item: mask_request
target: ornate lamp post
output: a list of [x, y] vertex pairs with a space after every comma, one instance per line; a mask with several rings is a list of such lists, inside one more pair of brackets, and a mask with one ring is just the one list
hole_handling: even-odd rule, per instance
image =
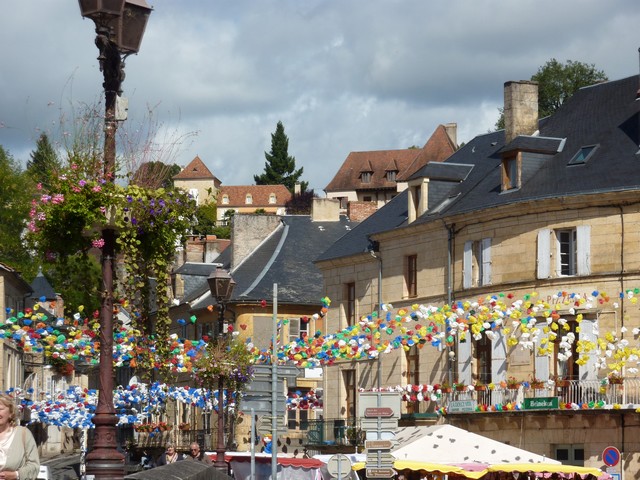
[[[138, 52], [151, 9], [144, 0], [79, 0], [81, 15], [94, 21], [96, 28], [96, 37], [95, 41], [100, 53], [98, 58], [104, 79], [105, 101], [104, 152], [104, 181], [114, 181], [115, 177], [116, 141], [115, 136], [117, 128], [116, 106], [122, 92], [121, 85], [124, 78], [124, 58], [130, 54]], [[87, 473], [97, 479], [122, 479], [124, 475], [124, 457], [116, 448], [116, 427], [117, 421], [113, 400], [114, 377], [113, 361], [113, 279], [116, 235], [112, 228], [105, 228], [103, 232], [104, 246], [102, 250], [102, 277], [103, 285], [100, 321], [99, 397], [93, 422], [96, 426], [93, 449], [87, 456]]]
[[[227, 271], [217, 268], [207, 279], [212, 296], [216, 299], [218, 307], [218, 315], [217, 342], [223, 339], [225, 303], [231, 298], [235, 283], [230, 275]], [[218, 378], [218, 410], [217, 427], [216, 458], [214, 464], [216, 469], [227, 472], [227, 465], [224, 456], [226, 450], [224, 438], [224, 416], [223, 405], [224, 383], [224, 378], [221, 374]]]

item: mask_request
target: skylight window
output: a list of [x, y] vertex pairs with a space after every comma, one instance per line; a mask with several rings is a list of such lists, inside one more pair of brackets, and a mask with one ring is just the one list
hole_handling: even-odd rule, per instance
[[568, 165], [578, 165], [585, 164], [597, 149], [598, 145], [592, 145], [588, 146], [583, 146], [569, 162]]

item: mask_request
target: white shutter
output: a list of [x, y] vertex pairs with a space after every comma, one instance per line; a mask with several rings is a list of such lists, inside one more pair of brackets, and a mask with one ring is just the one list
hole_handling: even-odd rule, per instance
[[467, 289], [472, 287], [472, 274], [473, 254], [472, 250], [473, 246], [473, 241], [467, 241], [464, 246], [463, 261], [463, 288]]
[[550, 257], [550, 237], [551, 231], [548, 229], [543, 229], [538, 232], [537, 247], [537, 279], [546, 279], [550, 277], [551, 258]]
[[577, 274], [580, 276], [590, 275], [590, 226], [588, 225], [577, 226]]
[[457, 378], [459, 382], [462, 382], [467, 385], [471, 384], [472, 378], [471, 366], [472, 364], [471, 345], [472, 341], [471, 334], [468, 330], [465, 335], [465, 341], [460, 341], [460, 337], [458, 333], [458, 350], [457, 354], [458, 372]]
[[300, 319], [298, 318], [293, 318], [289, 320], [289, 342], [294, 341], [300, 337]]
[[491, 285], [491, 238], [484, 238], [481, 243], [482, 253], [482, 285]]
[[[596, 365], [598, 352], [596, 348], [588, 352], [584, 352], [580, 355], [587, 355], [587, 362], [584, 366], [580, 366], [580, 380], [597, 380], [597, 376]], [[580, 340], [593, 342], [596, 341], [594, 334], [594, 321], [591, 319], [584, 319], [580, 324], [580, 329], [579, 338]]]
[[495, 337], [492, 341], [491, 375], [491, 381], [496, 384], [506, 379], [506, 355], [507, 351], [505, 338], [501, 331], [495, 331]]
[[[549, 379], [550, 375], [550, 366], [549, 364], [550, 358], [546, 355], [539, 356], [534, 350], [535, 373], [535, 377], [540, 380], [545, 381]], [[537, 348], [537, 346], [533, 348]]]

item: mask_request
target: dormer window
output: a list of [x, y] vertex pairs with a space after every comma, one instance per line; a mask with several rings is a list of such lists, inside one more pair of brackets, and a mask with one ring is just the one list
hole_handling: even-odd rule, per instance
[[361, 173], [361, 182], [364, 183], [370, 183], [371, 181], [372, 176], [372, 172], [368, 171], [364, 171], [362, 172]]
[[599, 145], [592, 145], [588, 146], [583, 146], [574, 156], [568, 163], [568, 165], [578, 165], [585, 164], [589, 160], [596, 150]]
[[245, 200], [245, 204], [251, 204], [253, 203], [252, 196], [251, 194], [246, 194]]
[[226, 194], [225, 193], [222, 197], [222, 204], [227, 205], [229, 204], [229, 196]]
[[388, 182], [395, 182], [396, 180], [397, 172], [398, 174], [397, 170], [389, 170], [387, 171], [386, 172], [386, 178]]
[[269, 196], [269, 204], [275, 204], [277, 199], [275, 193], [271, 193]]
[[515, 156], [507, 157], [502, 160], [502, 190], [503, 192], [516, 189], [520, 187], [520, 159], [519, 154]]

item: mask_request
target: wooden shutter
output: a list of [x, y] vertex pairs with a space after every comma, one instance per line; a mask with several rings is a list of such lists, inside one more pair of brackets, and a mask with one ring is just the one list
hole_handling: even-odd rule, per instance
[[534, 348], [535, 376], [538, 379], [544, 381], [548, 380], [550, 376], [550, 367], [549, 363], [550, 359], [547, 355], [538, 355], [536, 351], [537, 347], [536, 345]]
[[[598, 352], [596, 348], [588, 352], [584, 352], [580, 355], [587, 355], [587, 362], [584, 366], [580, 366], [580, 380], [597, 380], [597, 376], [596, 365]], [[580, 326], [579, 340], [588, 341], [594, 342], [596, 340], [594, 333], [594, 320], [590, 319], [583, 319]]]
[[551, 269], [550, 246], [550, 237], [551, 233], [550, 229], [543, 229], [538, 232], [537, 247], [537, 279], [545, 279], [550, 278]]
[[472, 379], [472, 361], [471, 348], [472, 340], [470, 331], [465, 333], [465, 341], [460, 341], [459, 335], [457, 336], [458, 342], [457, 362], [458, 364], [458, 381], [463, 382], [467, 385], [471, 383]]
[[577, 226], [577, 274], [580, 276], [590, 275], [590, 226], [588, 225]]
[[491, 375], [492, 382], [496, 384], [506, 379], [506, 355], [507, 351], [505, 338], [501, 331], [495, 332], [495, 337], [492, 341]]
[[482, 253], [482, 285], [491, 285], [491, 238], [484, 238], [481, 243]]
[[473, 253], [472, 251], [473, 247], [473, 241], [467, 241], [464, 246], [463, 261], [463, 289], [471, 288], [472, 284], [472, 275]]
[[300, 337], [300, 319], [298, 318], [293, 318], [289, 320], [289, 342], [294, 341]]

